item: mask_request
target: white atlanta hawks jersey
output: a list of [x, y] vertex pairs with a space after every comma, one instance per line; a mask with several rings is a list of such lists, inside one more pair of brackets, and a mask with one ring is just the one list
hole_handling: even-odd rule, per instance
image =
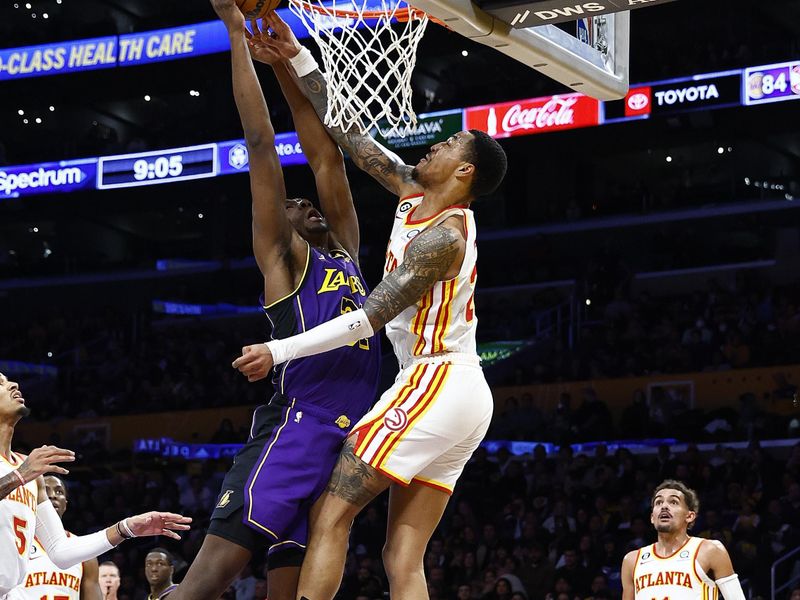
[[408, 365], [411, 359], [418, 356], [448, 352], [476, 354], [476, 329], [477, 321], [474, 310], [474, 293], [477, 275], [476, 227], [472, 211], [464, 206], [453, 206], [427, 219], [415, 219], [414, 213], [423, 200], [423, 195], [402, 198], [396, 210], [394, 225], [389, 242], [384, 270], [384, 278], [402, 263], [409, 244], [423, 230], [436, 225], [454, 215], [462, 217], [467, 235], [465, 256], [460, 270], [456, 277], [450, 280], [437, 282], [416, 304], [407, 308], [385, 326], [386, 333], [393, 346], [401, 368]]
[[[35, 480], [13, 490], [10, 494], [0, 501], [0, 598], [23, 581], [30, 548], [34, 538], [38, 492]], [[23, 461], [22, 457], [13, 453], [9, 459], [0, 455], [0, 477], [7, 475], [19, 467]]]
[[697, 563], [697, 555], [700, 547], [706, 540], [691, 536], [685, 544], [670, 556], [664, 557], [657, 555], [655, 544], [639, 549], [633, 573], [635, 596], [635, 600], [718, 600], [718, 588]]
[[80, 563], [68, 569], [60, 569], [54, 564], [36, 539], [34, 539], [30, 553], [24, 581], [15, 591], [14, 600], [80, 600], [80, 589], [84, 566]]

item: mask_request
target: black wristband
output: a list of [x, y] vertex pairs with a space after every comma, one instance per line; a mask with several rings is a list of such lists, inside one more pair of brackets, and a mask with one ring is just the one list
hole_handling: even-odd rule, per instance
[[125, 540], [133, 539], [132, 538], [132, 536], [128, 535], [124, 532], [120, 526], [120, 522], [118, 521], [115, 525], [116, 530], [120, 536], [121, 537]]

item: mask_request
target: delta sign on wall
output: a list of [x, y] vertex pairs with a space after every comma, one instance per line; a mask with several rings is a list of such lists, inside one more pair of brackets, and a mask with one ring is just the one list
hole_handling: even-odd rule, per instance
[[467, 108], [464, 112], [465, 129], [481, 129], [496, 138], [502, 138], [594, 126], [600, 125], [600, 100], [579, 94], [567, 94]]

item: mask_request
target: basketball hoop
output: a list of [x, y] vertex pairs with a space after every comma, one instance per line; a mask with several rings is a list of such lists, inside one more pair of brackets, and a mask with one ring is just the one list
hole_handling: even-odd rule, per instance
[[429, 20], [425, 13], [395, 0], [381, 0], [378, 6], [365, 0], [341, 1], [326, 5], [323, 0], [290, 0], [290, 8], [301, 20], [320, 48], [327, 82], [328, 94], [328, 106], [324, 121], [326, 125], [348, 131], [355, 125], [362, 134], [377, 126], [378, 122], [384, 120], [403, 137], [416, 125], [417, 119], [412, 107], [411, 77], [416, 61], [416, 52]]

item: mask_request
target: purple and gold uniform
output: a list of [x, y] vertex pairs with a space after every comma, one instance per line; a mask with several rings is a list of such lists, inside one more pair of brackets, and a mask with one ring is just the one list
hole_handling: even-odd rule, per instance
[[[378, 338], [370, 338], [323, 354], [287, 362], [276, 368], [273, 377], [275, 394], [269, 403], [256, 408], [247, 444], [237, 455], [223, 483], [209, 531], [254, 551], [267, 545], [272, 553], [289, 547], [304, 548], [306, 544], [308, 511], [327, 484], [345, 437], [374, 403], [380, 374], [380, 352]], [[271, 324], [273, 339], [281, 339], [305, 331], [342, 314], [362, 307], [369, 295], [359, 269], [345, 251], [337, 248], [325, 253], [309, 246], [303, 277], [297, 289], [287, 296], [263, 308]], [[237, 529], [236, 519], [248, 527]]]

